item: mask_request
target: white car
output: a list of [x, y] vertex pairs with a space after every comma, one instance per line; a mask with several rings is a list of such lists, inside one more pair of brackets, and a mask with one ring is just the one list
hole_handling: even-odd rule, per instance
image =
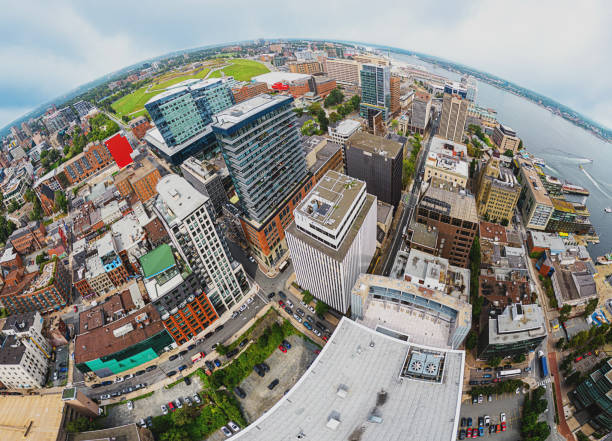
[[133, 401], [131, 400], [127, 402], [127, 407], [129, 411], [130, 409], [130, 411], [134, 409]]
[[114, 381], [115, 383], [119, 383], [124, 381], [124, 378], [122, 377], [116, 377]]
[[302, 323], [302, 319], [299, 315], [295, 314], [293, 314], [293, 316], [297, 322], [298, 321], [300, 323]]
[[247, 299], [247, 304], [251, 304], [254, 300], [254, 297], [252, 296]]
[[500, 423], [502, 422], [506, 422], [506, 414], [504, 413], [500, 413]]
[[489, 426], [491, 421], [490, 418], [490, 416], [486, 415], [484, 417], [484, 422], [485, 426]]
[[320, 331], [315, 328], [313, 328], [312, 331], [316, 336], [321, 337], [321, 335], [322, 335]]
[[176, 399], [175, 402], [177, 406], [177, 408], [181, 409], [183, 405], [180, 397]]
[[231, 431], [225, 426], [223, 426], [222, 425], [221, 430], [225, 436], [229, 438], [230, 437], [233, 435]]
[[201, 404], [201, 399], [199, 395], [198, 394], [194, 394], [193, 397], [194, 402], [199, 404], [200, 402]]
[[122, 378], [125, 380], [133, 378], [136, 375], [132, 374], [127, 374], [129, 375], [126, 375]]
[[291, 300], [287, 299], [285, 303], [291, 308], [295, 307], [294, 306]]
[[161, 410], [163, 414], [164, 415], [168, 414], [168, 409], [166, 405], [161, 405]]
[[308, 310], [313, 313], [315, 312], [314, 306], [313, 308], [311, 305], [308, 305]]
[[239, 311], [243, 312], [244, 311], [247, 309], [247, 305], [245, 304], [243, 304], [239, 309]]
[[227, 424], [234, 433], [237, 433], [239, 430], [240, 432], [240, 427], [235, 423], [233, 421], [229, 421]]

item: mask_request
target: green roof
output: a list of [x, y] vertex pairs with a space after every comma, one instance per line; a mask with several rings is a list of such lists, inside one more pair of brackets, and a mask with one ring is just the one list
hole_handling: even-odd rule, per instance
[[167, 244], [162, 244], [155, 249], [143, 256], [139, 259], [145, 278], [150, 278], [176, 265], [176, 264], [171, 247]]

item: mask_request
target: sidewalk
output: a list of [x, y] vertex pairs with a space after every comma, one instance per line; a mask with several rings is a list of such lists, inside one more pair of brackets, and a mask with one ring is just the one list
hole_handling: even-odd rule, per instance
[[554, 379], [555, 395], [558, 419], [559, 423], [557, 427], [559, 433], [569, 441], [576, 441], [574, 436], [568, 426], [563, 409], [563, 404], [560, 383], [560, 376], [558, 370], [556, 354], [553, 350], [548, 352], [550, 363], [550, 369]]

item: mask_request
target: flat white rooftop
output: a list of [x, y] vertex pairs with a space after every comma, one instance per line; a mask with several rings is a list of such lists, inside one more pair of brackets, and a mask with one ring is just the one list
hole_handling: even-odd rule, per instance
[[161, 178], [157, 184], [156, 188], [159, 195], [157, 198], [155, 205], [164, 217], [169, 225], [176, 219], [181, 221], [206, 202], [207, 198], [199, 192], [183, 178], [175, 174], [170, 174]]
[[276, 104], [284, 102], [290, 102], [293, 98], [282, 95], [275, 95], [261, 94], [235, 105], [214, 115], [212, 127], [217, 127], [223, 129], [227, 129], [244, 120], [265, 111]]
[[[261, 417], [230, 439], [245, 441], [284, 441], [297, 439], [323, 441], [347, 440], [351, 435], [360, 431], [360, 441], [447, 441], [455, 439], [458, 425], [462, 387], [464, 351], [430, 349], [435, 352], [442, 352], [444, 357], [440, 383], [401, 377], [402, 369], [411, 349], [429, 349], [408, 343], [379, 333], [344, 317], [321, 353], [298, 382], [280, 401]], [[377, 406], [377, 396], [382, 391], [386, 392], [386, 402]], [[378, 422], [368, 421], [373, 413]]]
[[256, 82], [261, 82], [266, 83], [269, 87], [278, 82], [285, 83], [289, 83], [294, 81], [305, 80], [309, 79], [312, 75], [286, 72], [278, 72], [271, 72], [260, 75], [253, 77], [251, 81]]
[[353, 134], [357, 130], [361, 127], [361, 123], [358, 121], [350, 119], [346, 119], [337, 124], [332, 130], [340, 136], [349, 136]]

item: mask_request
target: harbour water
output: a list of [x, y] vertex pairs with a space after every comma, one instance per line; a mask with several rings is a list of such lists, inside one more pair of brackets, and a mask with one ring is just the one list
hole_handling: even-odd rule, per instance
[[[478, 81], [478, 92], [476, 102], [479, 106], [494, 108], [497, 112], [499, 121], [512, 127], [523, 141], [524, 145], [528, 151], [546, 162], [546, 172], [559, 178], [588, 189], [591, 193], [585, 202], [591, 214], [591, 220], [600, 239], [600, 243], [589, 245], [588, 249], [593, 259], [612, 250], [612, 213], [605, 213], [604, 208], [612, 206], [612, 145], [593, 136], [584, 130], [528, 100], [482, 82]], [[443, 69], [414, 57], [395, 53], [390, 53], [393, 59], [403, 63], [425, 66], [429, 71], [457, 81], [461, 78], [459, 74]]]

